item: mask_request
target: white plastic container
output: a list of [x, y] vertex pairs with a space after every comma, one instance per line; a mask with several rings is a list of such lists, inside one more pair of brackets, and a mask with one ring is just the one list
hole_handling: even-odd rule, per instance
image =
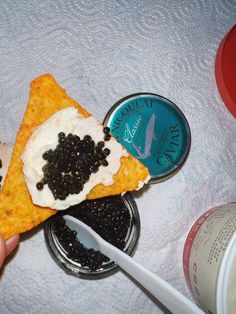
[[236, 203], [231, 203], [226, 205], [220, 206], [209, 210], [202, 215], [199, 218], [192, 227], [187, 237], [184, 248], [183, 259], [184, 272], [188, 285], [191, 290], [197, 304], [208, 314], [236, 314]]

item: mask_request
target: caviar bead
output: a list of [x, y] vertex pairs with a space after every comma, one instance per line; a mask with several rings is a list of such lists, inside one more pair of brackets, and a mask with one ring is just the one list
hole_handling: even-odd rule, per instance
[[101, 161], [101, 165], [106, 166], [104, 167], [108, 166], [108, 164], [107, 159], [106, 161], [105, 159]]
[[52, 157], [53, 152], [51, 149], [47, 151], [43, 154], [42, 158], [43, 156], [43, 159], [48, 160], [49, 160], [50, 157]]
[[42, 182], [38, 182], [36, 185], [36, 186], [39, 191], [43, 190], [44, 185], [43, 184]]
[[66, 198], [66, 196], [64, 195], [60, 195], [58, 198], [61, 200], [65, 200]]
[[83, 177], [85, 182], [87, 182], [89, 179], [89, 175], [85, 173]]
[[80, 172], [76, 170], [74, 171], [72, 171], [72, 176], [76, 178], [81, 180], [83, 176], [84, 175]]
[[64, 132], [60, 132], [58, 135], [59, 138], [65, 138], [66, 137]]
[[94, 165], [93, 166], [92, 165], [90, 169], [91, 173], [95, 173], [98, 172], [98, 167]]
[[90, 135], [86, 135], [85, 137], [84, 135], [84, 140], [87, 141], [87, 142], [92, 140], [92, 139]]
[[58, 135], [58, 139], [59, 143], [63, 143], [65, 141], [66, 137], [64, 132], [60, 132]]
[[104, 127], [103, 130], [104, 133], [107, 134], [110, 132], [110, 128], [108, 127]]
[[105, 141], [109, 141], [111, 137], [110, 134], [105, 134], [104, 139]]
[[97, 148], [98, 148], [102, 149], [104, 146], [104, 142], [100, 141], [99, 143], [98, 141]]
[[107, 148], [106, 147], [103, 151], [103, 153], [106, 157], [107, 156], [110, 154], [110, 150]]
[[72, 141], [74, 138], [73, 134], [69, 133], [67, 137], [68, 142], [69, 141]]

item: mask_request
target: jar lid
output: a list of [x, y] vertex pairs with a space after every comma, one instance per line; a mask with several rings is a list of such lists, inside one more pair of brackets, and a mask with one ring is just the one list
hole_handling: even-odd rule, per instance
[[215, 66], [215, 74], [217, 86], [222, 99], [228, 109], [236, 119], [236, 92], [235, 83], [236, 61], [236, 24], [226, 35], [222, 41], [218, 49], [216, 57]]
[[[73, 237], [73, 232], [65, 226], [63, 215], [71, 215], [78, 218], [100, 234], [106, 240], [118, 247], [131, 256], [134, 254], [138, 241], [140, 233], [140, 217], [136, 203], [130, 192], [126, 194], [106, 197], [94, 200], [87, 200], [64, 211], [60, 211], [45, 222], [44, 227], [44, 234], [47, 246], [50, 254], [54, 260], [66, 273], [71, 274], [77, 277], [88, 279], [99, 279], [104, 278], [113, 274], [119, 269], [117, 264], [98, 252], [88, 250], [81, 246], [80, 242], [76, 240], [76, 236]], [[110, 236], [111, 241], [107, 240]], [[96, 262], [100, 259], [99, 263]]]
[[128, 96], [118, 101], [108, 112], [104, 120], [104, 124], [108, 126], [112, 135], [127, 149], [127, 151], [142, 162], [149, 170], [151, 178], [149, 183], [156, 183], [167, 179], [174, 175], [181, 167], [186, 159], [190, 149], [191, 137], [189, 125], [184, 115], [178, 107], [171, 101], [159, 95], [150, 93], [136, 93]]

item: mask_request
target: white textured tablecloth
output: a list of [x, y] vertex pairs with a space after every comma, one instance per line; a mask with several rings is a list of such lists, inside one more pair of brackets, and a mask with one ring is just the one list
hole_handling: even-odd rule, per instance
[[[134, 259], [165, 279], [189, 298], [190, 294], [185, 282], [182, 269], [182, 251], [187, 232], [199, 214], [216, 205], [236, 200], [236, 121], [227, 111], [217, 91], [214, 75], [214, 61], [217, 48], [224, 34], [232, 27], [236, 20], [236, 0], [142, 1], [128, 0], [106, 1], [97, 0], [23, 1], [1, 0], [0, 5], [0, 140], [13, 143], [28, 100], [29, 84], [32, 79], [46, 72], [51, 73], [66, 90], [101, 121], [112, 104], [124, 96], [135, 92], [148, 91], [163, 95], [177, 104], [187, 117], [192, 131], [192, 146], [188, 160], [180, 172], [171, 179], [163, 183], [151, 186], [141, 194], [135, 194], [141, 217], [141, 237]], [[161, 309], [138, 287], [121, 272], [109, 278], [97, 281], [87, 281], [66, 275], [51, 258], [46, 248], [42, 227], [23, 237], [17, 254], [7, 263], [0, 281], [0, 314], [57, 313], [163, 313]]]

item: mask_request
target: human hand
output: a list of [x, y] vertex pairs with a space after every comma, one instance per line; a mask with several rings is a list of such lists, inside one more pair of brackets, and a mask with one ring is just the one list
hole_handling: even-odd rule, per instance
[[6, 257], [15, 249], [19, 242], [19, 235], [15, 235], [7, 240], [5, 240], [0, 234], [0, 269]]

